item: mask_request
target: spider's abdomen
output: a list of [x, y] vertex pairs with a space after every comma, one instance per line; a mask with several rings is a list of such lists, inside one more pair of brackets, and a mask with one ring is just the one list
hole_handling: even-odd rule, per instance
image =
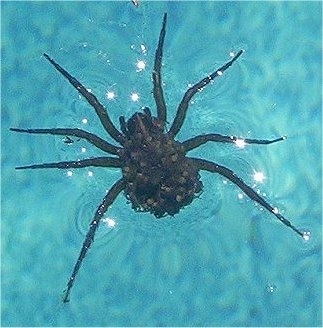
[[127, 121], [127, 141], [122, 152], [119, 155], [123, 164], [122, 169], [123, 177], [126, 182], [125, 192], [126, 196], [131, 202], [134, 209], [138, 211], [149, 211], [158, 218], [168, 214], [171, 215], [178, 213], [181, 208], [191, 203], [196, 195], [202, 191], [202, 183], [199, 179], [198, 171], [193, 167], [187, 159], [180, 143], [174, 140], [168, 135], [163, 132], [162, 125], [158, 123], [158, 119], [142, 113], [136, 113]]

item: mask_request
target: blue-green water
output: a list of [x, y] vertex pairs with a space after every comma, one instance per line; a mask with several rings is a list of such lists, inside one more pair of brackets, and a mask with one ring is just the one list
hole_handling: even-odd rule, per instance
[[[1, 304], [2, 326], [320, 326], [322, 322], [322, 289], [321, 238], [322, 202], [321, 76], [322, 26], [321, 3], [312, 2], [141, 2], [138, 9], [130, 2], [2, 2], [1, 26], [2, 158], [1, 262], [2, 284]], [[311, 239], [306, 242], [246, 198], [239, 199], [240, 191], [221, 177], [203, 172], [204, 193], [175, 217], [157, 221], [150, 214], [134, 213], [121, 194], [106, 215], [117, 223], [113, 230], [103, 224], [77, 278], [69, 304], [62, 304], [60, 297], [79, 252], [89, 222], [106, 191], [120, 175], [119, 170], [94, 168], [74, 170], [71, 176], [61, 170], [13, 170], [18, 165], [91, 157], [101, 153], [81, 140], [67, 146], [60, 137], [26, 135], [9, 132], [9, 127], [80, 127], [106, 137], [92, 110], [41, 55], [47, 52], [92, 90], [107, 107], [115, 123], [121, 114], [127, 117], [144, 105], [155, 109], [151, 92], [151, 75], [154, 53], [164, 11], [169, 13], [164, 51], [163, 77], [170, 122], [188, 85], [197, 81], [228, 60], [230, 51], [247, 50], [234, 66], [194, 98], [179, 138], [183, 140], [197, 134], [215, 132], [255, 138], [272, 138], [287, 134], [287, 141], [267, 146], [252, 145], [241, 150], [229, 145], [210, 143], [191, 153], [229, 167], [257, 189], [298, 227], [311, 232]], [[265, 178], [261, 184], [253, 180], [254, 171], [263, 173]], [[138, 60], [145, 60], [146, 68], [140, 71], [135, 67]], [[114, 100], [107, 100], [105, 93], [112, 90], [116, 96]], [[130, 101], [132, 91], [139, 94], [139, 102]]]

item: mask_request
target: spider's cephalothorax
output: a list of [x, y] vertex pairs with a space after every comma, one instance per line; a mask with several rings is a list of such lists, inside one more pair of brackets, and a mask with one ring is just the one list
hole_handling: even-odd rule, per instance
[[201, 170], [219, 174], [227, 179], [237, 186], [251, 199], [258, 203], [285, 225], [302, 237], [306, 238], [306, 233], [300, 231], [263, 198], [231, 170], [212, 161], [187, 156], [188, 152], [207, 142], [215, 142], [237, 144], [269, 144], [286, 139], [282, 137], [271, 140], [245, 139], [213, 133], [199, 135], [182, 142], [174, 140], [184, 122], [190, 102], [194, 95], [200, 91], [213, 80], [224, 73], [242, 54], [243, 50], [238, 51], [228, 62], [189, 88], [184, 95], [178, 106], [174, 120], [166, 133], [167, 112], [163, 92], [161, 72], [163, 47], [166, 31], [167, 14], [165, 12], [159, 37], [152, 74], [153, 86], [153, 93], [158, 117], [153, 116], [148, 108], [144, 108], [142, 113], [138, 111], [126, 122], [123, 116], [120, 117], [121, 132], [116, 128], [109, 116], [108, 112], [95, 96], [63, 68], [45, 53], [44, 56], [69, 82], [87, 101], [95, 111], [103, 127], [107, 133], [119, 146], [111, 143], [94, 134], [81, 129], [73, 128], [53, 128], [31, 129], [11, 128], [12, 131], [25, 133], [61, 135], [65, 137], [64, 142], [73, 143], [72, 137], [76, 137], [87, 141], [104, 152], [112, 155], [65, 162], [37, 164], [17, 167], [17, 169], [56, 168], [62, 169], [79, 168], [91, 166], [114, 168], [121, 168], [122, 176], [109, 190], [98, 207], [91, 222], [80, 252], [64, 292], [63, 301], [68, 303], [70, 292], [82, 263], [92, 243], [99, 224], [105, 213], [119, 194], [123, 191], [135, 210], [149, 212], [159, 218], [165, 215], [173, 215], [179, 212], [181, 208], [191, 203], [197, 194], [201, 192], [203, 187], [199, 174]]
[[189, 204], [193, 201], [195, 195], [201, 191], [202, 187], [202, 183], [199, 179], [199, 173], [195, 166], [185, 158], [185, 150], [181, 143], [176, 141], [167, 134], [164, 133], [158, 118], [152, 116], [148, 108], [145, 108], [144, 113], [136, 112], [122, 129], [127, 138], [124, 144], [124, 147], [119, 153], [122, 163], [122, 172], [125, 183], [125, 192], [126, 196], [131, 202], [134, 209], [140, 211], [149, 211], [158, 218], [162, 217], [166, 214], [173, 215], [179, 212], [181, 208]]

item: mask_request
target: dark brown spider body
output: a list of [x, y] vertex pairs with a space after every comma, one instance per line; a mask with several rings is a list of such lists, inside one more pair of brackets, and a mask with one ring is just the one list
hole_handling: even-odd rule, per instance
[[200, 176], [197, 169], [189, 162], [185, 156], [185, 151], [181, 143], [176, 141], [163, 131], [162, 122], [155, 117], [151, 116], [150, 111], [145, 109], [144, 113], [137, 112], [127, 121], [126, 126], [123, 131], [127, 138], [123, 149], [120, 151], [119, 156], [122, 162], [122, 172], [124, 180], [126, 184], [124, 190], [126, 197], [131, 201], [133, 209], [137, 211], [149, 212], [153, 214], [158, 218], [167, 215], [174, 215], [183, 207], [190, 204], [193, 200], [196, 194], [200, 193], [202, 189], [202, 182], [199, 180]]
[[123, 191], [135, 210], [152, 213], [157, 218], [178, 213], [180, 209], [190, 204], [193, 200], [202, 190], [203, 185], [200, 179], [199, 171], [206, 171], [218, 174], [230, 181], [238, 187], [251, 199], [259, 204], [285, 225], [302, 237], [306, 239], [306, 234], [295, 227], [257, 192], [247, 184], [230, 169], [214, 162], [198, 158], [188, 157], [187, 153], [192, 150], [207, 142], [212, 142], [238, 144], [270, 144], [286, 139], [282, 137], [271, 140], [243, 139], [231, 135], [227, 136], [214, 133], [198, 135], [182, 142], [175, 141], [175, 137], [183, 125], [191, 99], [214, 79], [222, 75], [242, 54], [243, 50], [238, 51], [229, 61], [212, 73], [202, 79], [187, 90], [178, 106], [175, 117], [167, 132], [165, 127], [167, 120], [167, 111], [164, 97], [161, 73], [163, 50], [166, 29], [167, 13], [163, 18], [152, 74], [153, 86], [153, 94], [156, 106], [157, 116], [152, 116], [149, 108], [144, 108], [142, 113], [137, 111], [127, 122], [121, 115], [120, 120], [120, 132], [111, 120], [108, 112], [95, 96], [82, 84], [45, 53], [44, 56], [69, 82], [86, 100], [95, 111], [103, 127], [107, 133], [118, 145], [113, 144], [88, 131], [75, 128], [51, 128], [31, 129], [11, 128], [12, 131], [24, 133], [60, 135], [66, 137], [64, 142], [71, 144], [73, 140], [69, 137], [76, 137], [87, 141], [102, 151], [111, 155], [64, 162], [36, 164], [17, 167], [16, 169], [56, 168], [61, 169], [81, 168], [90, 166], [121, 169], [122, 177], [113, 184], [100, 203], [91, 222], [80, 252], [64, 292], [63, 301], [68, 303], [70, 292], [82, 263], [92, 243], [99, 224], [108, 208], [115, 200], [118, 195]]

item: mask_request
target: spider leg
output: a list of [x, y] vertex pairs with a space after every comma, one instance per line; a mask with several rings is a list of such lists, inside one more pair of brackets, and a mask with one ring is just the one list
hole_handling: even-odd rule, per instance
[[102, 124], [104, 128], [111, 137], [121, 144], [122, 144], [123, 140], [123, 136], [114, 125], [111, 120], [106, 110], [102, 104], [98, 100], [95, 95], [88, 91], [76, 78], [72, 76], [64, 69], [44, 52], [44, 56], [70, 83], [87, 101], [94, 109]]
[[75, 264], [71, 275], [67, 284], [66, 288], [63, 292], [63, 303], [69, 302], [69, 295], [74, 283], [79, 270], [84, 259], [94, 239], [95, 234], [100, 222], [100, 221], [110, 205], [111, 205], [119, 194], [124, 188], [124, 182], [122, 178], [114, 184], [105, 196], [96, 211], [94, 217], [91, 222], [80, 252], [77, 260]]
[[235, 136], [229, 136], [218, 134], [206, 134], [204, 135], [199, 135], [182, 142], [182, 146], [184, 147], [185, 151], [186, 152], [187, 152], [200, 146], [204, 144], [209, 141], [225, 143], [234, 143], [238, 145], [251, 144], [269, 144], [281, 141], [286, 139], [286, 135], [275, 139], [269, 140], [257, 139], [239, 138]]
[[117, 155], [120, 148], [111, 144], [94, 134], [88, 132], [81, 129], [73, 128], [64, 128], [42, 129], [28, 129], [10, 128], [11, 131], [20, 132], [20, 133], [39, 134], [63, 135], [66, 136], [74, 136], [88, 141], [95, 146], [100, 149], [108, 153], [112, 154]]
[[127, 129], [127, 126], [126, 121], [124, 116], [120, 116], [119, 118], [120, 128], [123, 134], [129, 138], [129, 136], [130, 138], [129, 133]]
[[164, 98], [162, 85], [161, 72], [162, 61], [163, 51], [163, 47], [166, 30], [167, 15], [168, 14], [164, 13], [162, 26], [159, 37], [158, 46], [156, 50], [155, 56], [154, 67], [152, 74], [153, 84], [153, 94], [155, 101], [157, 109], [157, 118], [163, 122], [166, 122], [166, 116], [167, 116], [165, 100]]
[[35, 169], [56, 168], [61, 169], [78, 168], [82, 168], [90, 166], [120, 168], [121, 166], [121, 162], [119, 158], [109, 157], [95, 157], [97, 158], [92, 158], [80, 160], [72, 161], [67, 161], [51, 163], [36, 164], [25, 166], [16, 167], [17, 170], [24, 169]]
[[[129, 139], [131, 139], [131, 134], [128, 130], [127, 123], [124, 116], [120, 116], [119, 118], [120, 128], [123, 134]], [[150, 125], [154, 123], [153, 122], [151, 112], [149, 108], [147, 107], [142, 108], [142, 109], [146, 119], [149, 120]], [[141, 120], [137, 113], [137, 119], [141, 121]]]
[[185, 119], [187, 110], [191, 99], [195, 94], [207, 85], [218, 76], [222, 75], [240, 56], [244, 52], [241, 49], [233, 58], [224, 65], [211, 74], [207, 76], [197, 83], [188, 89], [184, 95], [178, 107], [176, 115], [174, 120], [169, 130], [168, 134], [174, 137], [179, 131], [182, 126]]
[[231, 170], [225, 167], [215, 163], [203, 159], [193, 158], [189, 158], [199, 170], [205, 170], [210, 172], [217, 173], [223, 176], [232, 182], [240, 188], [249, 198], [253, 200], [259, 204], [272, 214], [285, 225], [290, 228], [304, 239], [304, 233], [299, 230], [288, 220], [282, 215], [278, 211], [278, 209], [273, 207], [266, 201], [240, 178]]
[[148, 117], [149, 117], [150, 121], [152, 119], [152, 115], [150, 109], [148, 107], [144, 107], [143, 110], [144, 114]]

